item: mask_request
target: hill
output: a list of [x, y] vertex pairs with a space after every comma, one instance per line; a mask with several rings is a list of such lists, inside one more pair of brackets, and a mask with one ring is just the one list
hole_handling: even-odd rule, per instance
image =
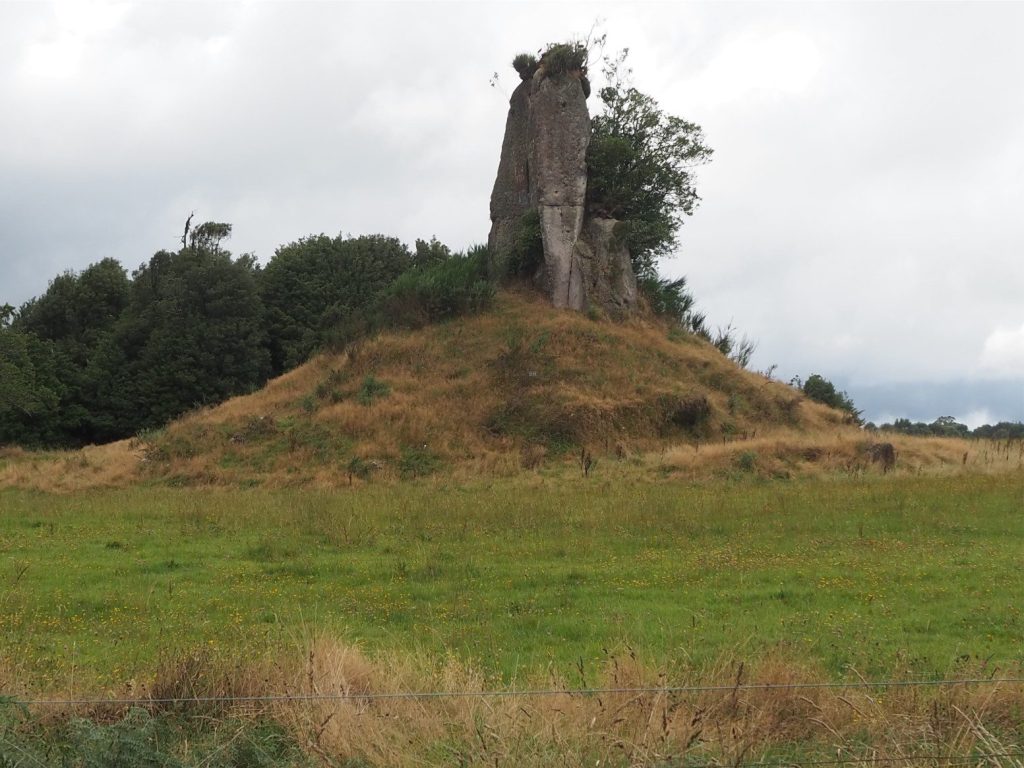
[[[584, 472], [694, 477], [730, 473], [785, 477], [823, 470], [883, 471], [872, 459], [874, 438], [849, 423], [843, 414], [810, 401], [794, 388], [740, 368], [701, 339], [651, 320], [613, 322], [552, 308], [543, 297], [506, 291], [498, 296], [492, 311], [410, 331], [384, 333], [315, 358], [271, 382], [262, 390], [193, 412], [164, 428], [128, 441], [72, 452], [37, 454], [9, 451], [0, 472], [0, 484], [64, 490], [151, 480], [181, 484], [338, 486], [436, 475], [455, 478], [509, 476], [522, 471], [559, 474]], [[964, 441], [905, 439], [897, 441], [898, 471], [957, 465], [997, 467], [996, 455]]]

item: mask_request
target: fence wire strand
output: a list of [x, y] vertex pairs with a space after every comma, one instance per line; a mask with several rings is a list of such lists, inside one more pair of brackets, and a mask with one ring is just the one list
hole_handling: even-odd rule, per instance
[[26, 699], [7, 697], [6, 702], [26, 706], [99, 706], [103, 705], [208, 704], [297, 702], [361, 701], [406, 699], [410, 700], [456, 698], [502, 698], [556, 696], [578, 696], [709, 693], [738, 693], [754, 691], [793, 690], [834, 690], [991, 685], [1006, 684], [1024, 684], [1024, 678], [980, 678], [976, 679], [893, 680], [875, 681], [775, 683], [743, 683], [727, 685], [713, 685], [540, 689], [456, 691], [352, 692], [298, 694], [269, 694], [242, 696], [204, 696], [137, 698]]

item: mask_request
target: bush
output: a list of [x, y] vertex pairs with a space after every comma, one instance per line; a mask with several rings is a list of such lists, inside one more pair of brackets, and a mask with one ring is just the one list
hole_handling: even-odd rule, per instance
[[569, 72], [579, 71], [585, 74], [588, 60], [588, 49], [585, 43], [578, 41], [573, 41], [566, 43], [559, 43], [549, 44], [542, 54], [540, 62], [548, 76], [555, 76]]
[[539, 67], [539, 63], [536, 56], [528, 53], [520, 53], [513, 58], [512, 65], [523, 81], [531, 79]]
[[536, 209], [532, 209], [522, 216], [518, 222], [511, 248], [505, 265], [506, 274], [498, 277], [533, 277], [544, 262], [544, 253], [541, 226], [539, 213]]
[[401, 476], [406, 479], [431, 475], [441, 468], [440, 459], [424, 447], [407, 447], [402, 450], [399, 466]]
[[380, 399], [386, 397], [390, 394], [390, 386], [369, 374], [364, 380], [357, 395], [357, 399], [359, 403], [365, 406], [371, 405], [376, 399]]
[[756, 470], [757, 464], [757, 456], [756, 452], [750, 451], [746, 451], [737, 456], [735, 460], [735, 464], [738, 469], [744, 472], [752, 472]]
[[846, 412], [851, 416], [854, 422], [858, 424], [862, 423], [861, 415], [862, 411], [857, 409], [848, 395], [844, 392], [838, 391], [832, 383], [819, 374], [812, 374], [805, 382], [801, 383], [798, 378], [793, 381], [809, 399]]
[[705, 314], [694, 311], [695, 299], [688, 289], [685, 276], [674, 280], [662, 278], [655, 274], [646, 274], [638, 278], [638, 287], [647, 300], [652, 311], [657, 315], [675, 321], [686, 330], [709, 340], [710, 336], [707, 332], [705, 326], [706, 319]]
[[384, 303], [385, 319], [396, 326], [417, 327], [426, 323], [477, 312], [489, 306], [495, 294], [495, 285], [488, 280], [487, 251], [486, 246], [475, 246], [465, 254], [457, 254], [423, 268], [414, 268], [401, 275], [390, 288]]

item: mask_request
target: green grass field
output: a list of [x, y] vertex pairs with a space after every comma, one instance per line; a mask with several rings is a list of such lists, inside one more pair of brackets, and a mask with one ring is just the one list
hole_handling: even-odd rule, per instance
[[497, 679], [551, 664], [565, 670], [603, 655], [602, 649], [629, 643], [654, 662], [699, 667], [724, 658], [753, 658], [776, 651], [817, 664], [830, 677], [946, 674], [968, 659], [1014, 666], [1024, 661], [1024, 570], [1024, 486], [1019, 476], [943, 478], [854, 478], [823, 481], [712, 483], [699, 485], [580, 482], [534, 485], [511, 481], [469, 488], [408, 484], [331, 493], [144, 488], [63, 496], [0, 491], [0, 655], [37, 690], [104, 689], [152, 672], [160, 657], [202, 648], [231, 659], [275, 650], [311, 630], [336, 634], [370, 651], [416, 649], [473, 659]]

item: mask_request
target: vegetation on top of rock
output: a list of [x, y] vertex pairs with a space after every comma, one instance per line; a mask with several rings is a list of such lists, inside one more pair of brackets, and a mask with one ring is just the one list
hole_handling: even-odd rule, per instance
[[552, 43], [545, 48], [540, 58], [539, 65], [544, 68], [544, 73], [549, 76], [555, 76], [570, 72], [580, 72], [586, 76], [589, 53], [589, 44], [585, 41], [573, 40], [565, 43]]
[[536, 56], [532, 54], [524, 52], [516, 55], [512, 62], [512, 66], [524, 81], [532, 78], [539, 66], [539, 62]]

